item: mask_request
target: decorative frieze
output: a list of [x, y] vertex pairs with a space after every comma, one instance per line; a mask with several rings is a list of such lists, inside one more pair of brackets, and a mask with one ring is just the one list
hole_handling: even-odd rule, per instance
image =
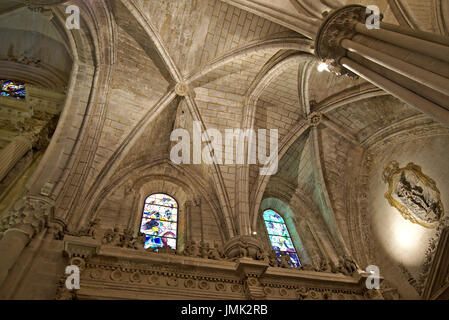
[[121, 290], [125, 296], [128, 290], [138, 290], [144, 294], [163, 292], [178, 297], [198, 298], [205, 297], [251, 299], [333, 299], [343, 295], [345, 299], [351, 299], [352, 294], [363, 300], [363, 288], [366, 275], [358, 272], [355, 264], [348, 258], [342, 258], [339, 266], [329, 267], [324, 263], [323, 271], [311, 268], [285, 268], [280, 272], [281, 265], [271, 266], [269, 260], [252, 258], [247, 256], [228, 258], [219, 254], [220, 249], [213, 248], [219, 259], [210, 259], [208, 254], [204, 256], [200, 254], [201, 250], [195, 250], [198, 256], [191, 256], [185, 253], [180, 254], [169, 248], [162, 250], [141, 250], [125, 246], [121, 247], [121, 242], [113, 246], [109, 243], [103, 243], [103, 238], [65, 236], [64, 241], [65, 252], [70, 259], [69, 263], [74, 263], [82, 268], [81, 279], [81, 289], [74, 293], [61, 292], [60, 298], [72, 298], [85, 295], [90, 297], [99, 283], [106, 290]]

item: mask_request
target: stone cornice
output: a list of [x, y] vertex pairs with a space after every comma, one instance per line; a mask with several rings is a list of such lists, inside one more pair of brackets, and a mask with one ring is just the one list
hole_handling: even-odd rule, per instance
[[[82, 266], [81, 289], [77, 291], [77, 295], [93, 298], [96, 288], [100, 286], [112, 292], [101, 292], [107, 295], [112, 294], [126, 298], [130, 294], [136, 290], [143, 292], [154, 290], [155, 285], [162, 290], [163, 294], [169, 294], [178, 297], [196, 298], [219, 295], [245, 299], [252, 298], [262, 299], [269, 298], [282, 298], [299, 299], [298, 290], [305, 290], [307, 296], [312, 299], [321, 299], [338, 294], [345, 295], [352, 300], [356, 295], [361, 299], [365, 298], [365, 292], [364, 283], [367, 277], [364, 273], [349, 275], [274, 267], [270, 267], [268, 262], [255, 260], [247, 257], [239, 258], [233, 261], [225, 260], [215, 260], [165, 253], [159, 253], [116, 247], [109, 245], [102, 245], [99, 239], [93, 239], [89, 237], [83, 237], [65, 236], [64, 241], [65, 252], [71, 260], [70, 263]], [[124, 292], [117, 293], [118, 288]], [[310, 290], [314, 291], [308, 296]]]

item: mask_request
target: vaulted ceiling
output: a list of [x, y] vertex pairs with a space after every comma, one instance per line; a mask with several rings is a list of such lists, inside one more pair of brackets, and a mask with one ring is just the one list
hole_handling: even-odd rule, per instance
[[[355, 80], [316, 70], [319, 63], [313, 54], [313, 38], [322, 18], [322, 13], [344, 4], [359, 3], [368, 5], [374, 2], [380, 7], [387, 21], [445, 35], [449, 32], [448, 16], [442, 13], [447, 7], [447, 1], [427, 0], [326, 1], [304, 0], [251, 1], [243, 0], [118, 0], [102, 1], [86, 0], [81, 7], [99, 20], [92, 37], [95, 49], [103, 52], [95, 56], [95, 65], [109, 68], [104, 92], [106, 108], [94, 113], [93, 122], [98, 115], [97, 132], [92, 134], [94, 155], [86, 161], [87, 178], [80, 185], [78, 173], [70, 173], [61, 183], [63, 187], [58, 202], [61, 218], [71, 213], [93, 211], [103, 199], [105, 190], [119, 178], [132, 181], [132, 172], [144, 164], [170, 159], [170, 134], [175, 126], [191, 130], [194, 121], [200, 121], [203, 129], [247, 128], [252, 129], [279, 129], [279, 166], [277, 174], [271, 177], [260, 176], [256, 164], [243, 169], [234, 165], [192, 166], [192, 170], [205, 181], [222, 215], [233, 218], [244, 210], [252, 220], [250, 227], [254, 227], [261, 200], [276, 196], [280, 189], [286, 203], [295, 196], [301, 197], [321, 214], [322, 223], [329, 229], [331, 241], [338, 254], [352, 253], [367, 264], [372, 257], [368, 254], [364, 256], [355, 249], [353, 215], [358, 215], [347, 201], [347, 189], [357, 157], [362, 159], [369, 149], [387, 137], [409, 130], [419, 123], [437, 125], [417, 111], [361, 79]], [[24, 10], [17, 1], [0, 2], [0, 15], [12, 17], [14, 10]], [[182, 82], [189, 86], [189, 91], [185, 97], [176, 96], [175, 85]], [[71, 201], [66, 201], [78, 182], [78, 198]], [[309, 125], [311, 116], [322, 117], [319, 126]], [[90, 29], [90, 18], [83, 17]]]

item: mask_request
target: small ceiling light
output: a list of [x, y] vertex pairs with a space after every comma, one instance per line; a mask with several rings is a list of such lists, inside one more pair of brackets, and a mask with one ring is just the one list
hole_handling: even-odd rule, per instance
[[319, 72], [323, 72], [324, 71], [330, 72], [328, 64], [324, 63], [326, 62], [322, 62], [318, 65], [317, 69]]
[[257, 232], [253, 232], [253, 235], [257, 235]]

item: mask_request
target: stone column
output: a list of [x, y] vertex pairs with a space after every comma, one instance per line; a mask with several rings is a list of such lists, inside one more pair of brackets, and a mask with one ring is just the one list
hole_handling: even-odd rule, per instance
[[27, 245], [29, 241], [34, 234], [33, 228], [29, 225], [23, 225], [16, 228], [12, 228], [6, 231], [3, 237], [0, 242], [0, 255], [1, 259], [0, 266], [0, 286], [2, 285], [8, 274], [10, 269], [11, 269], [22, 252]]
[[351, 5], [339, 9], [329, 14], [320, 28], [315, 45], [316, 55], [329, 65], [330, 70], [340, 75], [359, 76], [363, 78], [445, 125], [449, 125], [449, 38], [420, 31], [416, 31], [385, 23], [380, 23], [380, 29], [368, 29], [366, 22], [368, 18], [365, 7], [358, 5]]
[[190, 201], [186, 201], [185, 204], [184, 209], [185, 207], [185, 211], [184, 220], [185, 218], [184, 225], [184, 230], [185, 244], [190, 243], [191, 243], [192, 239], [191, 220], [191, 214], [192, 202]]
[[32, 149], [32, 142], [25, 137], [21, 136], [16, 136], [0, 153], [0, 181], [4, 179], [9, 172], [20, 160], [26, 154]]
[[198, 197], [194, 199], [195, 207], [196, 205], [198, 212], [199, 210], [200, 222], [200, 230], [201, 242], [200, 242], [203, 246], [204, 242], [204, 226], [202, 209], [201, 202], [201, 197]]
[[0, 286], [1, 286], [24, 249], [28, 245], [29, 241], [47, 225], [48, 221], [48, 217], [53, 206], [53, 200], [42, 197], [29, 196], [16, 206], [17, 207], [0, 220], [0, 232], [3, 232], [3, 236], [0, 240]]

